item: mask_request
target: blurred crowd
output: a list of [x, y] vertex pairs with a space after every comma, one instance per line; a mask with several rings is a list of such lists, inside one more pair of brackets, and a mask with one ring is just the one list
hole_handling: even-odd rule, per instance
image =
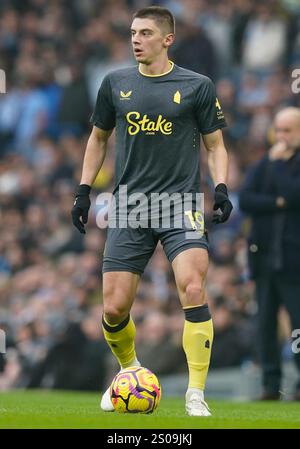
[[[230, 367], [257, 360], [256, 329], [256, 306], [253, 296], [253, 284], [248, 274], [246, 238], [249, 224], [238, 209], [238, 194], [246, 169], [266, 152], [272, 143], [272, 117], [277, 110], [286, 105], [300, 106], [299, 96], [292, 92], [292, 72], [300, 63], [300, 5], [298, 0], [168, 0], [164, 1], [129, 0], [0, 0], [0, 68], [6, 72], [6, 94], [0, 94], [0, 328], [6, 332], [7, 353], [0, 357], [0, 390], [16, 387], [38, 387], [95, 390], [103, 389], [116, 369], [101, 332], [102, 288], [101, 266], [106, 231], [97, 226], [97, 194], [111, 190], [113, 185], [114, 139], [110, 140], [107, 157], [92, 191], [92, 204], [86, 236], [82, 236], [71, 224], [70, 215], [76, 186], [80, 179], [84, 150], [90, 130], [89, 120], [101, 81], [108, 71], [135, 63], [131, 52], [129, 28], [134, 10], [153, 4], [169, 7], [177, 19], [177, 38], [170, 57], [176, 64], [210, 76], [214, 81], [228, 124], [224, 134], [230, 156], [229, 189], [235, 211], [228, 223], [215, 228], [210, 225], [213, 186], [207, 168], [206, 155], [202, 154], [202, 188], [205, 195], [206, 220], [211, 247], [211, 259], [207, 283], [207, 294], [214, 323], [215, 333], [211, 369]], [[180, 305], [171, 268], [159, 245], [144, 273], [132, 312], [137, 328], [137, 354], [142, 363], [159, 375], [186, 371], [185, 357], [180, 343], [184, 317]], [[285, 358], [291, 357], [286, 345], [290, 332], [285, 313], [281, 311], [280, 329]]]

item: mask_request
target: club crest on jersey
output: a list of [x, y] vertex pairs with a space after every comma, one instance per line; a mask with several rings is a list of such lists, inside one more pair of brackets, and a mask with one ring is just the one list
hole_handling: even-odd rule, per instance
[[147, 134], [153, 135], [157, 132], [160, 132], [165, 135], [169, 135], [172, 134], [172, 128], [173, 124], [166, 119], [160, 114], [155, 121], [148, 118], [147, 114], [144, 114], [142, 118], [140, 113], [136, 111], [131, 112], [127, 113], [126, 118], [129, 124], [128, 129], [128, 133], [131, 135], [135, 135], [141, 131]]
[[173, 100], [175, 103], [180, 104], [181, 100], [181, 95], [179, 91], [175, 91], [177, 92], [174, 94]]
[[130, 97], [132, 93], [132, 91], [129, 91], [126, 93], [121, 90], [120, 91], [120, 100], [130, 100]]

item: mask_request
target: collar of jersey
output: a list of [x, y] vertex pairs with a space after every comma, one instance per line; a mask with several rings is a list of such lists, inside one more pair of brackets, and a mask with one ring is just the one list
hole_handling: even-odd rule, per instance
[[170, 69], [167, 71], [163, 73], [154, 75], [146, 74], [141, 71], [140, 67], [138, 67], [139, 72], [144, 76], [149, 77], [160, 77], [168, 74], [172, 71], [174, 67], [174, 63], [173, 62], [169, 60], [170, 65]]

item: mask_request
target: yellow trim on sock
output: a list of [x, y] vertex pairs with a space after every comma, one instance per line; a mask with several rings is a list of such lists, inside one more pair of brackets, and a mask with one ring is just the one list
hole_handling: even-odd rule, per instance
[[181, 308], [184, 310], [193, 308], [200, 307], [207, 305], [207, 303], [203, 303], [205, 304], [199, 304], [197, 305], [185, 306]]
[[119, 326], [120, 323], [114, 324], [109, 323], [105, 318], [105, 315], [103, 315], [103, 319], [106, 324], [111, 327], [115, 327]]

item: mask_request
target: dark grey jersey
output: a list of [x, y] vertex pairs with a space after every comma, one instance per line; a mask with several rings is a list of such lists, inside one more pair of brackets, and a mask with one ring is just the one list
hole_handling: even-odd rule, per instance
[[92, 124], [104, 130], [116, 129], [115, 194], [120, 185], [127, 185], [127, 193], [143, 192], [147, 195], [154, 192], [180, 193], [199, 192], [200, 186], [200, 169], [199, 164], [200, 134], [208, 134], [227, 125], [215, 92], [215, 87], [211, 80], [207, 77], [172, 64], [170, 71], [159, 76], [148, 76], [141, 73], [137, 66], [112, 72], [105, 77], [99, 90], [96, 105], [91, 120]]

